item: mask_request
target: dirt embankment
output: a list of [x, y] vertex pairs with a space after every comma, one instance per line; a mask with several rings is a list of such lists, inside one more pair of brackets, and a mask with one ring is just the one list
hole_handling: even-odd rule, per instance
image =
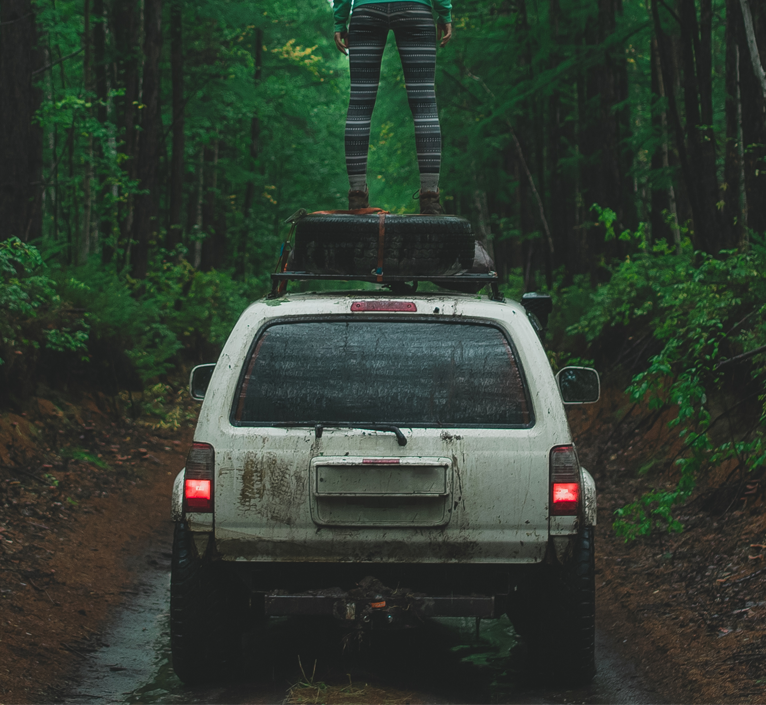
[[762, 489], [756, 478], [742, 477], [728, 465], [705, 471], [691, 500], [677, 512], [685, 530], [678, 534], [661, 533], [626, 544], [612, 529], [615, 510], [636, 499], [648, 488], [671, 487], [682, 443], [666, 424], [673, 418], [673, 409], [653, 414], [634, 405], [614, 386], [596, 406], [570, 410], [570, 420], [583, 464], [594, 474], [598, 488], [597, 573], [598, 627], [619, 636], [627, 656], [640, 665], [671, 703], [765, 703], [766, 697], [766, 519]]
[[154, 431], [123, 420], [103, 397], [81, 399], [77, 405], [40, 399], [32, 400], [23, 414], [0, 414], [0, 651], [0, 701], [7, 703], [48, 702], [66, 687], [82, 654], [98, 645], [100, 630], [114, 607], [124, 600], [134, 574], [131, 567], [160, 525], [169, 521], [169, 499], [175, 475], [183, 466], [192, 430]]

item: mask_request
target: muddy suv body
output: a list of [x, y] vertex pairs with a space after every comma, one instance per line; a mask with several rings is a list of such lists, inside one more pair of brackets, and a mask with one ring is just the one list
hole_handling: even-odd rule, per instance
[[186, 682], [217, 675], [238, 665], [242, 630], [257, 629], [261, 617], [288, 614], [330, 614], [358, 630], [412, 626], [431, 616], [509, 617], [527, 642], [536, 668], [575, 680], [589, 680], [593, 674], [593, 527], [596, 521], [595, 484], [578, 463], [559, 388], [535, 328], [521, 305], [474, 296], [433, 294], [394, 296], [384, 293], [295, 294], [256, 303], [245, 311], [227, 341], [207, 386], [190, 456], [174, 488], [173, 515], [176, 522], [171, 605], [173, 662], [177, 673]]

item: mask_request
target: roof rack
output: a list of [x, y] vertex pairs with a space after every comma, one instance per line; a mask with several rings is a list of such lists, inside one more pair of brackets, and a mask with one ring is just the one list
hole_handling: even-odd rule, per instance
[[[312, 280], [317, 281], [362, 281], [375, 283], [390, 284], [393, 293], [411, 293], [416, 290], [418, 281], [429, 282], [437, 284], [473, 284], [482, 283], [488, 285], [490, 289], [489, 299], [500, 301], [505, 300], [499, 292], [497, 272], [493, 272], [476, 274], [470, 273], [437, 276], [431, 275], [390, 275], [382, 274], [356, 275], [318, 274], [302, 271], [285, 271], [271, 274], [272, 282], [272, 289], [267, 298], [276, 298], [285, 293], [287, 282], [291, 280], [296, 281]], [[407, 283], [412, 283], [412, 287], [407, 287]]]

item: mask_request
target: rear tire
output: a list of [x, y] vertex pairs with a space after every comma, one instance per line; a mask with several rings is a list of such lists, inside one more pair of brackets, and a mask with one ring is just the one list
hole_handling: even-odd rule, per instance
[[191, 535], [185, 523], [177, 522], [175, 528], [171, 569], [170, 625], [171, 631], [171, 652], [173, 669], [181, 680], [187, 684], [218, 680], [236, 674], [240, 667], [241, 651], [240, 611], [242, 592], [222, 564], [206, 560], [198, 555]]
[[587, 685], [596, 674], [595, 659], [595, 561], [593, 527], [586, 527], [577, 540], [571, 559], [565, 565], [545, 566], [540, 580], [526, 592], [526, 596], [509, 614], [514, 626], [526, 642], [534, 674], [543, 679], [568, 685]]
[[[386, 215], [382, 268], [384, 274], [404, 276], [440, 276], [468, 270], [473, 264], [475, 244], [469, 221], [452, 216], [413, 215]], [[376, 215], [309, 215], [299, 221], [296, 226], [294, 271], [305, 271], [317, 274], [371, 275], [378, 268], [380, 216]]]

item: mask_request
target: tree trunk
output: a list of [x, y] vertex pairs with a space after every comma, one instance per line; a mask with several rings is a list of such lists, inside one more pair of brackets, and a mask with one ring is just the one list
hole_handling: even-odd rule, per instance
[[[44, 224], [47, 220], [52, 220], [52, 226], [47, 232], [43, 224], [42, 239], [50, 238], [57, 239], [56, 228], [58, 199], [56, 174], [57, 158], [57, 125], [54, 123], [43, 138], [47, 140], [48, 156], [48, 168], [47, 183], [43, 190], [41, 200], [41, 216]], [[51, 72], [47, 71], [45, 77], [45, 101], [49, 103], [53, 102], [53, 81]], [[50, 45], [46, 43], [42, 55], [43, 62], [46, 66], [52, 63]], [[52, 209], [52, 216], [48, 219], [48, 213]]]
[[[758, 233], [766, 233], [766, 170], [763, 165], [766, 160], [766, 104], [761, 87], [761, 83], [752, 59], [751, 48], [753, 41], [747, 37], [747, 33], [742, 31], [739, 38], [741, 115], [742, 125], [742, 138], [745, 146], [744, 163], [744, 175], [747, 210], [746, 221], [747, 227]], [[766, 46], [766, 13], [761, 6], [750, 4], [752, 24], [752, 36]]]
[[743, 236], [742, 224], [744, 219], [741, 204], [741, 196], [742, 186], [740, 177], [742, 166], [740, 158], [739, 83], [739, 55], [737, 39], [741, 24], [741, 16], [736, 0], [726, 0], [725, 61], [725, 107], [726, 133], [724, 171], [724, 189], [723, 196], [724, 206], [722, 216], [724, 241], [720, 244], [726, 249], [737, 247]]
[[[77, 259], [78, 264], [82, 265], [86, 263], [90, 254], [91, 232], [92, 192], [91, 186], [93, 178], [93, 137], [90, 133], [87, 138], [85, 165], [85, 173], [83, 179], [83, 217]], [[84, 0], [84, 27], [82, 45], [84, 50], [83, 67], [83, 84], [86, 95], [92, 90], [91, 79], [91, 57], [90, 0]]]
[[199, 156], [196, 177], [195, 206], [194, 210], [189, 209], [190, 222], [192, 213], [194, 214], [193, 230], [195, 234], [193, 247], [192, 264], [195, 269], [200, 269], [202, 258], [202, 244], [203, 230], [202, 219], [204, 195], [204, 170], [205, 148], [199, 150]]
[[[690, 165], [694, 173], [694, 179], [687, 182], [687, 190], [696, 192], [693, 197], [700, 215], [694, 217], [694, 232], [697, 246], [709, 253], [716, 253], [720, 248], [720, 232], [719, 217], [716, 205], [719, 199], [716, 171], [715, 141], [712, 131], [712, 57], [705, 52], [711, 52], [711, 41], [700, 37], [694, 0], [681, 0], [681, 46], [684, 76], [683, 82], [687, 145]], [[710, 30], [711, 18], [703, 18], [706, 23], [701, 34]], [[702, 0], [704, 14], [709, 0]], [[712, 8], [707, 8], [712, 14]]]
[[[259, 117], [255, 113], [251, 119], [250, 142], [250, 146], [251, 170], [255, 170], [255, 164], [260, 151], [260, 133], [261, 131]], [[254, 83], [256, 87], [260, 83], [262, 75], [262, 62], [263, 30], [259, 28], [255, 29], [254, 48], [254, 58], [255, 62], [254, 77]], [[254, 181], [251, 177], [247, 183], [244, 202], [244, 215], [246, 220], [250, 218], [254, 196], [255, 186]]]
[[713, 71], [712, 62], [712, 19], [713, 15], [712, 0], [701, 0], [700, 17], [700, 33], [699, 54], [697, 58], [697, 69], [699, 81], [701, 114], [702, 123], [710, 129], [707, 135], [712, 136], [713, 108], [712, 75]]
[[137, 171], [139, 188], [145, 192], [136, 196], [134, 209], [133, 238], [136, 244], [132, 259], [132, 273], [135, 278], [142, 279], [147, 275], [151, 242], [156, 238], [158, 227], [157, 213], [158, 209], [157, 197], [159, 184], [159, 159], [162, 130], [160, 107], [160, 61], [162, 41], [161, 21], [162, 17], [162, 0], [145, 0], [144, 9], [145, 32], [144, 47], [144, 69], [143, 74], [141, 124], [142, 129], [139, 140]]
[[752, 14], [750, 8], [749, 0], [740, 0], [740, 4], [744, 23], [745, 35], [748, 49], [754, 73], [760, 88], [763, 100], [766, 101], [766, 75], [759, 54], [757, 37]]
[[[614, 0], [598, 0], [596, 16], [590, 15], [585, 30], [585, 41], [592, 58], [590, 65], [585, 71], [585, 93], [578, 118], [581, 124], [580, 150], [583, 156], [581, 174], [586, 219], [592, 221], [589, 210], [593, 204], [612, 209], [616, 213], [618, 227], [622, 227], [625, 217], [623, 193], [625, 189], [620, 142], [621, 134], [620, 123], [624, 116], [613, 109], [621, 100], [620, 64], [622, 60], [614, 49], [604, 50], [603, 46], [616, 29], [616, 6]], [[604, 240], [604, 230], [600, 227], [590, 227], [587, 232], [587, 262], [594, 280], [596, 264], [604, 253], [617, 254], [617, 243], [607, 244]]]
[[217, 229], [218, 221], [217, 214], [218, 192], [217, 194], [218, 181], [217, 166], [219, 154], [219, 140], [216, 139], [209, 145], [204, 148], [205, 177], [204, 196], [202, 202], [202, 231], [206, 237], [202, 243], [202, 255], [199, 269], [206, 271], [220, 267], [219, 236]]
[[[715, 223], [707, 223], [705, 219], [705, 210], [700, 202], [697, 181], [699, 174], [697, 165], [692, 165], [690, 156], [687, 152], [685, 135], [675, 96], [674, 85], [673, 64], [670, 41], [662, 26], [659, 11], [659, 4], [657, 0], [652, 1], [652, 13], [655, 32], [658, 44], [658, 52], [663, 82], [666, 92], [671, 121], [686, 194], [688, 198], [697, 234], [707, 241], [712, 238], [707, 237], [708, 229], [713, 227]], [[688, 110], [699, 118], [699, 111], [695, 109], [697, 95], [687, 94], [689, 104], [687, 108], [687, 122], [689, 118]], [[692, 60], [691, 69], [692, 73], [694, 69]]]
[[664, 90], [660, 73], [657, 40], [653, 37], [650, 44], [651, 68], [651, 118], [654, 137], [660, 140], [661, 144], [652, 152], [651, 163], [652, 174], [650, 178], [651, 196], [651, 210], [650, 217], [652, 237], [654, 241], [665, 240], [672, 244], [673, 235], [665, 220], [665, 214], [670, 208], [668, 191], [665, 187], [665, 183], [668, 179], [669, 175], [666, 170], [666, 161], [667, 137], [665, 129], [665, 110], [658, 105], [664, 96]]
[[[251, 176], [246, 185], [243, 208], [244, 226], [241, 231], [239, 247], [240, 256], [236, 258], [235, 270], [238, 275], [243, 275], [247, 272], [249, 260], [248, 254], [248, 244], [252, 226], [253, 205], [255, 194], [255, 185], [254, 176], [257, 162], [260, 152], [261, 126], [257, 113], [254, 113], [251, 120], [250, 137], [250, 164]], [[262, 54], [264, 37], [262, 28], [256, 28], [254, 39], [254, 84], [256, 89], [262, 78]]]
[[[557, 81], [548, 102], [548, 152], [550, 179], [550, 227], [556, 253], [554, 266], [567, 265], [572, 262], [568, 249], [567, 224], [567, 197], [564, 180], [560, 164], [562, 157], [562, 114], [560, 89]], [[559, 28], [561, 13], [559, 0], [549, 0], [549, 13], [553, 46], [549, 66], [553, 70], [560, 61], [559, 41]], [[565, 266], [564, 271], [565, 286], [571, 284], [574, 272], [572, 266]]]
[[182, 21], [182, 0], [172, 0], [170, 10], [171, 64], [172, 86], [172, 111], [173, 115], [172, 138], [172, 152], [168, 228], [166, 239], [166, 248], [171, 250], [182, 242], [182, 204], [183, 198], [185, 138], [184, 131], [184, 67]]
[[[136, 175], [137, 134], [136, 125], [139, 79], [139, 51], [138, 47], [139, 31], [137, 0], [114, 0], [112, 7], [111, 26], [115, 42], [117, 58], [114, 70], [117, 78], [116, 83], [124, 89], [123, 97], [117, 99], [118, 123], [122, 138], [121, 150], [126, 157], [125, 166], [128, 178], [132, 180]], [[133, 222], [133, 197], [129, 196], [120, 216], [120, 238], [116, 244], [118, 250], [123, 249], [123, 259], [126, 264], [129, 257], [129, 244]]]
[[0, 173], [0, 241], [15, 235], [25, 241], [38, 238], [42, 235], [41, 195], [43, 134], [41, 126], [35, 122], [34, 117], [41, 104], [41, 91], [33, 85], [35, 70], [41, 67], [43, 59], [38, 44], [35, 10], [31, 0], [2, 0], [0, 7], [0, 151], [2, 162]]
[[[108, 95], [108, 82], [106, 72], [106, 32], [104, 8], [104, 0], [93, 0], [93, 60], [94, 84], [97, 101], [96, 116], [102, 126], [107, 127], [108, 113], [107, 107]], [[97, 251], [101, 246], [103, 259], [103, 249], [109, 246], [108, 237], [106, 242], [101, 242], [109, 233], [109, 221], [104, 217], [103, 202], [103, 197], [108, 186], [104, 173], [99, 173], [98, 178], [98, 184], [95, 201], [96, 215], [93, 230], [92, 250]], [[104, 158], [103, 140], [96, 143], [96, 159]]]

